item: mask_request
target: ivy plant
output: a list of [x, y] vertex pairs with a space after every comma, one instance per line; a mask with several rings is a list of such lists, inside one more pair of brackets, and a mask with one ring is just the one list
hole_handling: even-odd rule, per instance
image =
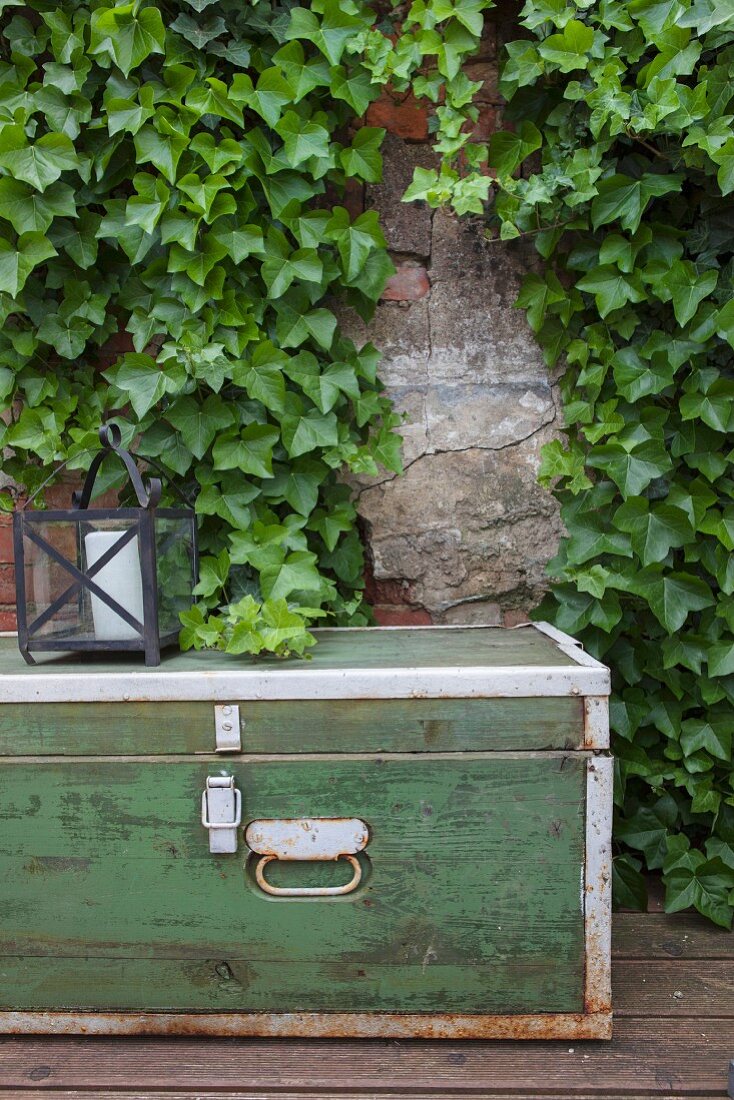
[[[398, 421], [380, 390], [374, 346], [357, 347], [340, 333], [333, 305], [340, 300], [368, 318], [392, 268], [374, 212], [352, 218], [340, 199], [350, 182], [380, 179], [382, 130], [351, 125], [380, 90], [349, 44], [373, 25], [376, 15], [353, 0], [315, 0], [309, 4], [230, 0], [91, 0], [0, 0], [0, 393], [4, 473], [32, 492], [57, 461], [85, 467], [100, 421], [114, 419], [140, 455], [154, 460], [196, 502], [203, 562], [197, 610], [184, 626], [184, 644], [217, 644], [238, 651], [297, 651], [312, 640], [305, 627], [323, 611], [333, 622], [362, 622], [363, 555], [353, 503], [339, 473], [400, 469]], [[237, 628], [216, 613], [230, 604]]]
[[454, 176], [464, 189], [489, 169], [496, 181], [490, 212], [490, 238], [530, 238], [545, 261], [545, 273], [526, 276], [519, 299], [552, 367], [562, 365], [566, 434], [545, 448], [541, 478], [556, 491], [567, 533], [551, 569], [555, 582], [541, 612], [611, 665], [613, 676], [612, 720], [617, 764], [615, 892], [619, 904], [644, 905], [643, 868], [662, 869], [668, 912], [693, 905], [717, 923], [730, 928], [734, 911], [734, 476], [734, 126], [734, 7], [705, 0], [527, 0], [519, 16], [525, 35], [506, 46], [501, 86], [511, 127], [495, 135], [478, 170], [454, 160], [415, 179], [410, 196], [441, 202], [441, 178]]

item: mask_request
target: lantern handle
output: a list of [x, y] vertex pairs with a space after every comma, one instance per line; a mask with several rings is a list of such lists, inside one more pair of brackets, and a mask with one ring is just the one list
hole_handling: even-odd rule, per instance
[[[104, 449], [99, 452], [87, 448], [58, 464], [47, 478], [17, 508], [21, 511], [26, 510], [47, 486], [56, 479], [57, 475], [73, 461], [85, 454], [95, 454], [95, 459], [87, 475], [87, 480], [93, 472], [95, 477], [103, 458], [111, 451], [127, 457], [131, 460], [131, 454], [125, 450], [120, 454], [119, 446], [122, 436], [118, 425], [112, 423], [101, 426], [98, 433]], [[169, 486], [187, 508], [193, 507], [191, 502], [178, 486], [169, 481]], [[168, 480], [168, 475], [161, 465], [151, 458], [143, 456], [142, 461], [156, 470]], [[74, 507], [80, 507], [81, 494], [78, 490], [72, 494]], [[142, 486], [142, 479], [133, 463], [134, 474], [133, 485], [137, 482]], [[149, 507], [157, 505], [161, 492], [152, 504], [141, 503], [141, 507]], [[140, 495], [136, 487], [136, 494], [140, 503]], [[159, 478], [150, 479], [160, 484]], [[86, 506], [91, 498], [91, 486], [90, 491]], [[144, 499], [148, 498], [143, 487]], [[130, 468], [125, 461], [126, 468], [130, 473]]]
[[87, 474], [81, 492], [76, 491], [72, 493], [72, 505], [82, 511], [88, 508], [99, 467], [109, 452], [114, 453], [124, 464], [140, 507], [144, 509], [154, 509], [160, 501], [162, 490], [162, 484], [160, 478], [149, 478], [145, 484], [130, 453], [121, 447], [122, 435], [119, 427], [115, 422], [101, 425], [98, 433], [102, 448], [95, 456]]

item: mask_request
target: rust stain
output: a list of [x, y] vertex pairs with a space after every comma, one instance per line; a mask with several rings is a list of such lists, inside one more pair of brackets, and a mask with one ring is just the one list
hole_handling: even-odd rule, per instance
[[612, 1017], [607, 1011], [590, 1014], [554, 1014], [531, 1016], [472, 1016], [457, 1014], [415, 1015], [348, 1013], [311, 1014], [305, 1013], [275, 1015], [250, 1013], [209, 1013], [196, 1015], [153, 1013], [0, 1013], [0, 1034], [64, 1034], [253, 1037], [365, 1038], [490, 1039], [611, 1039]]
[[[593, 988], [589, 989], [587, 984], [584, 1000], [584, 1005], [586, 1013], [607, 1013], [611, 1011], [611, 992], [607, 989], [598, 990]], [[601, 957], [607, 949], [606, 937], [595, 928], [587, 923], [586, 938], [587, 969], [589, 959]]]

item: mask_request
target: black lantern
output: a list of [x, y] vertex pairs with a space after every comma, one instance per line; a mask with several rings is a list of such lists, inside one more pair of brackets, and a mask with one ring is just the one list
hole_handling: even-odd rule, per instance
[[[34, 664], [33, 651], [77, 651], [97, 653], [144, 651], [146, 666], [159, 665], [161, 648], [177, 643], [180, 629], [179, 612], [191, 606], [197, 578], [196, 521], [191, 508], [158, 508], [162, 482], [156, 477], [144, 482], [130, 453], [121, 448], [120, 427], [110, 423], [99, 429], [102, 450], [95, 455], [81, 491], [73, 493], [71, 509], [39, 511], [20, 509], [14, 514], [14, 540], [19, 648], [26, 662]], [[124, 462], [139, 507], [89, 508], [92, 490], [102, 460], [112, 452]]]

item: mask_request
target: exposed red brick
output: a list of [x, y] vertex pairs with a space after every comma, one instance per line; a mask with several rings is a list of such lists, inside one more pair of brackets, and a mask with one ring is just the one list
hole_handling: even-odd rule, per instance
[[99, 349], [97, 353], [98, 358], [97, 369], [104, 370], [113, 364], [125, 353], [134, 351], [133, 339], [131, 334], [122, 329], [112, 335]]
[[427, 273], [424, 267], [414, 261], [405, 261], [397, 265], [397, 271], [388, 281], [382, 296], [383, 300], [394, 301], [415, 301], [427, 296], [430, 290], [430, 285]]
[[373, 608], [375, 619], [378, 625], [388, 626], [397, 625], [432, 625], [432, 618], [429, 612], [422, 608], [394, 607], [377, 606]]
[[369, 603], [376, 605], [409, 605], [412, 601], [412, 588], [408, 580], [396, 579], [388, 579], [376, 580], [370, 571], [367, 577], [366, 592]]
[[0, 607], [0, 631], [15, 631], [17, 628], [17, 620], [14, 606], [9, 607]]
[[482, 106], [479, 111], [479, 115], [471, 130], [471, 134], [473, 141], [478, 143], [487, 142], [491, 136], [498, 129], [498, 120], [496, 108], [492, 106]]
[[421, 142], [428, 140], [428, 105], [420, 102], [411, 94], [399, 101], [389, 94], [385, 93], [370, 105], [365, 116], [367, 124], [371, 126], [383, 127], [393, 134], [407, 141]]
[[0, 605], [15, 605], [15, 572], [13, 564], [0, 564]]
[[483, 61], [476, 61], [464, 67], [464, 72], [469, 79], [476, 82], [482, 82], [482, 87], [476, 95], [475, 100], [478, 104], [495, 104], [504, 102], [498, 91], [498, 68], [495, 62]]
[[517, 609], [511, 609], [503, 613], [503, 626], [510, 627], [529, 621], [529, 616], [527, 612]]
[[13, 548], [12, 526], [9, 516], [2, 516], [0, 519], [0, 564], [5, 563], [12, 563], [14, 559]]

